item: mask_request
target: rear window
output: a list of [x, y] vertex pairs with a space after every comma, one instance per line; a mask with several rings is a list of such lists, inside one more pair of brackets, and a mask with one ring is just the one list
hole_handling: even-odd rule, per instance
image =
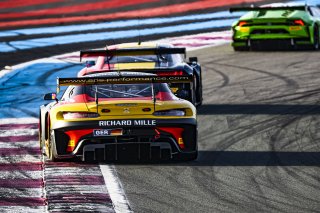
[[[110, 63], [110, 64], [121, 63], [148, 63], [153, 62], [157, 64], [159, 68], [160, 67], [164, 67], [173, 66], [183, 61], [181, 55], [179, 54], [166, 54], [162, 55], [153, 55], [133, 56], [118, 56], [106, 57], [105, 60], [105, 64]], [[109, 63], [108, 61], [109, 59]]]
[[165, 92], [172, 93], [166, 84], [113, 84], [109, 84], [107, 85], [99, 85], [85, 86], [84, 89], [85, 94], [86, 94], [91, 97], [96, 97], [96, 93], [98, 98], [132, 98], [136, 99], [150, 97], [150, 100], [153, 96], [153, 92], [156, 97], [159, 92]]

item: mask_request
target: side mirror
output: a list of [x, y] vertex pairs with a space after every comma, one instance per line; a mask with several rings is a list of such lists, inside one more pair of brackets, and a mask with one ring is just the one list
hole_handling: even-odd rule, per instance
[[95, 61], [86, 61], [85, 64], [86, 67], [91, 67], [95, 65]]
[[54, 100], [58, 101], [57, 96], [57, 94], [55, 93], [48, 93], [44, 95], [43, 99], [46, 100]]
[[196, 57], [189, 57], [189, 62], [192, 63], [197, 63], [198, 62], [198, 58]]
[[176, 92], [176, 96], [179, 98], [188, 100], [187, 99], [189, 98], [189, 91], [185, 89], [180, 89]]

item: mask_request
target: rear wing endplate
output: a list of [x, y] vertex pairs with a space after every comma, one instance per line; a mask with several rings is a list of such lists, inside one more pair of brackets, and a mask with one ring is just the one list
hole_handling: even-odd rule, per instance
[[92, 77], [70, 78], [57, 78], [57, 92], [58, 94], [60, 90], [60, 86], [81, 85], [94, 85], [115, 84], [126, 84], [159, 83], [188, 83], [192, 82], [192, 76], [178, 76], [174, 75], [170, 76], [158, 76], [142, 75], [138, 75], [136, 76], [115, 76], [109, 77], [111, 76], [105, 77]]
[[229, 9], [230, 13], [235, 12], [241, 12], [258, 11], [264, 11], [268, 10], [268, 11], [285, 10], [306, 10], [307, 6], [283, 6], [279, 7], [277, 6], [273, 7], [269, 6], [267, 7], [234, 7]]
[[83, 57], [87, 57], [110, 56], [131, 56], [148, 55], [152, 55], [173, 54], [184, 54], [185, 57], [186, 55], [186, 48], [132, 48], [128, 49], [124, 49], [104, 50], [90, 50], [80, 51], [80, 61], [81, 61]]

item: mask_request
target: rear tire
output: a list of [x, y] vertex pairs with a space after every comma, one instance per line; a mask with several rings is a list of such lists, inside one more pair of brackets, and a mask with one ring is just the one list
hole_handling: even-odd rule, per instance
[[194, 73], [193, 82], [193, 89], [192, 102], [194, 106], [196, 106], [198, 102], [197, 99], [198, 101], [197, 94], [197, 80], [195, 75]]
[[245, 46], [233, 46], [234, 51], [249, 51], [249, 47]]
[[57, 161], [56, 154], [55, 139], [54, 132], [52, 129], [50, 132], [50, 137], [48, 149], [49, 149], [48, 152], [48, 156], [49, 160], [53, 161], [53, 162]]
[[42, 127], [41, 122], [42, 124], [41, 117], [41, 112], [40, 110], [39, 117], [39, 128], [38, 130], [39, 134], [38, 132], [39, 139], [39, 143], [40, 149], [42, 152], [43, 147], [42, 134], [41, 129], [42, 131]]
[[175, 159], [175, 160], [180, 161], [186, 162], [187, 161], [193, 161], [197, 159], [198, 155], [198, 151], [194, 151], [196, 152], [188, 153], [179, 153], [178, 155]]
[[314, 41], [313, 48], [314, 50], [318, 50], [319, 48], [319, 30], [318, 26], [315, 26], [314, 31]]

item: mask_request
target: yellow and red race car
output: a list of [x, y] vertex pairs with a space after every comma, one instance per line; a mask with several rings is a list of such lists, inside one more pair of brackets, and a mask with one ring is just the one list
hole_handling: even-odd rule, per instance
[[97, 57], [97, 60], [90, 60], [86, 61], [86, 67], [81, 70], [78, 74], [78, 76], [84, 76], [88, 74], [100, 72], [116, 71], [123, 70], [121, 71], [147, 72], [156, 74], [160, 76], [171, 75], [192, 75], [193, 80], [191, 82], [179, 84], [173, 83], [169, 86], [176, 96], [188, 100], [196, 106], [200, 106], [202, 103], [202, 85], [201, 66], [197, 61], [197, 57], [190, 57], [189, 62], [185, 62], [186, 48], [176, 48], [169, 44], [158, 44], [150, 42], [145, 43], [127, 43], [110, 46], [103, 50], [93, 50], [81, 51], [80, 58], [92, 58]]
[[68, 86], [60, 100], [57, 99], [56, 93], [49, 93], [44, 96], [44, 100], [55, 100], [49, 104], [40, 106], [40, 123], [39, 127], [40, 145], [42, 149], [51, 160], [74, 158], [80, 158], [84, 161], [128, 161], [169, 160], [173, 159], [182, 160], [192, 160], [197, 158], [197, 131], [196, 108], [188, 101], [177, 98], [168, 87], [167, 83], [186, 83], [192, 81], [192, 76], [158, 76], [149, 73], [135, 72], [103, 72], [76, 78], [57, 78], [58, 87]]

